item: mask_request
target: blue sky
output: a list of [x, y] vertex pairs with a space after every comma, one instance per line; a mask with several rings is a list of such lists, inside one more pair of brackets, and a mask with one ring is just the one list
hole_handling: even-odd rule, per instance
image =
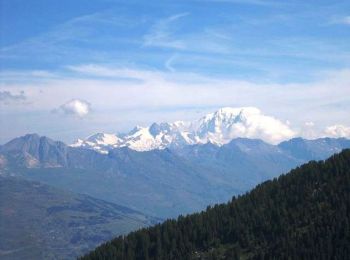
[[[25, 132], [37, 132], [67, 141], [98, 131], [118, 132], [125, 131], [136, 124], [148, 124], [153, 121], [169, 121], [181, 119], [192, 119], [223, 106], [255, 106], [270, 115], [291, 123], [292, 127], [303, 131], [304, 124], [312, 121], [316, 132], [330, 125], [349, 126], [350, 92], [350, 1], [295, 1], [231, 0], [142, 1], [90, 0], [61, 1], [45, 0], [0, 0], [0, 119], [2, 125], [6, 125], [1, 131], [0, 143]], [[88, 104], [88, 112], [77, 116], [73, 113], [57, 112], [68, 102], [77, 99]]]

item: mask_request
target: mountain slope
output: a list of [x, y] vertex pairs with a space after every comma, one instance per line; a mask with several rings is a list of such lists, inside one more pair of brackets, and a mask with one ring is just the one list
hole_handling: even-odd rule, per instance
[[227, 204], [217, 205], [203, 212], [183, 217], [179, 217], [177, 221], [169, 220], [164, 223], [132, 233], [125, 237], [119, 237], [99, 247], [81, 259], [253, 259], [349, 259], [350, 255], [350, 158], [350, 150], [345, 150], [339, 154], [333, 156], [327, 160], [318, 162], [313, 161], [293, 170], [288, 174], [262, 184], [243, 196], [233, 199]]
[[1, 236], [0, 247], [0, 259], [62, 259], [73, 258], [118, 234], [121, 234], [155, 223], [156, 219], [148, 217], [136, 211], [115, 204], [85, 196], [59, 190], [36, 182], [32, 182], [10, 177], [0, 177], [0, 232]]

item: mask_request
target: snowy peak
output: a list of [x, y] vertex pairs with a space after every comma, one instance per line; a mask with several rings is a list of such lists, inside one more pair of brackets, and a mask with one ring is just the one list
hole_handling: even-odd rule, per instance
[[117, 135], [113, 134], [101, 133], [97, 133], [87, 138], [87, 141], [90, 142], [99, 144], [104, 145], [114, 145], [119, 143], [122, 141]]
[[80, 147], [92, 149], [102, 153], [108, 153], [109, 150], [115, 148], [120, 147], [123, 143], [124, 141], [119, 137], [115, 134], [99, 133], [92, 135], [83, 140], [84, 139], [79, 139], [74, 143], [70, 146], [75, 147]]
[[118, 136], [113, 134], [98, 133], [83, 140], [79, 140], [71, 146], [78, 147], [87, 147], [105, 153], [114, 148], [125, 146], [138, 151], [146, 151], [156, 149], [163, 149], [169, 147], [178, 147], [190, 144], [203, 144], [209, 142], [218, 145], [229, 143], [232, 139], [240, 137], [249, 138], [257, 138], [274, 144], [293, 137], [294, 133], [287, 125], [272, 117], [263, 115], [261, 111], [254, 107], [246, 107], [238, 108], [224, 107], [213, 113], [208, 114], [197, 120], [190, 122], [178, 121], [171, 123], [154, 123], [148, 127], [143, 127], [137, 126], [127, 134]]
[[211, 113], [203, 117], [201, 120], [205, 122], [212, 121], [229, 123], [235, 121], [239, 121], [243, 119], [252, 115], [257, 115], [261, 113], [259, 109], [252, 107], [248, 107], [236, 108], [224, 107], [226, 108], [222, 108], [217, 111], [213, 113]]
[[124, 137], [124, 146], [127, 146], [132, 149], [139, 151], [146, 151], [156, 149], [162, 149], [173, 146], [184, 145], [194, 143], [186, 136], [186, 131], [182, 133], [185, 123], [180, 121], [179, 121], [174, 123], [154, 123], [149, 127], [140, 127], [136, 128]]
[[123, 146], [126, 146], [134, 150], [140, 151], [144, 151], [162, 148], [154, 136], [150, 133], [149, 128], [150, 127], [137, 127], [132, 130], [129, 134], [124, 137], [124, 142]]
[[247, 118], [261, 114], [258, 109], [249, 107], [239, 108], [233, 108], [225, 107], [227, 108], [222, 108], [215, 112], [207, 115], [200, 119], [197, 124], [196, 131], [200, 138], [205, 139], [214, 143], [221, 144], [227, 143], [230, 140], [239, 136], [234, 136], [237, 131], [234, 126], [241, 126], [247, 123]]
[[274, 118], [269, 116], [263, 115], [259, 109], [253, 107], [233, 108], [226, 107], [205, 116], [198, 121], [196, 129], [196, 134], [205, 142], [211, 142], [220, 145], [227, 143], [232, 139], [240, 137], [261, 139], [271, 143], [275, 144], [285, 139], [288, 139], [294, 136], [294, 132], [285, 124]]

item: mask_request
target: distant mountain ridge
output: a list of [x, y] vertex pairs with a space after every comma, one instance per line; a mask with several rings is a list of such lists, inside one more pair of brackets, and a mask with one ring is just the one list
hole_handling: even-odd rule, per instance
[[215, 112], [208, 114], [197, 120], [191, 122], [179, 121], [172, 123], [154, 123], [148, 127], [136, 127], [127, 134], [122, 135], [102, 133], [95, 134], [85, 139], [79, 139], [70, 146], [75, 147], [82, 147], [92, 149], [102, 153], [108, 153], [108, 151], [115, 148], [126, 147], [139, 151], [147, 151], [157, 149], [180, 147], [187, 145], [204, 144], [209, 142], [220, 146], [229, 142], [233, 139], [238, 137], [255, 138], [260, 138], [270, 143], [277, 143], [283, 140], [293, 137], [295, 134], [288, 126], [275, 118], [263, 115], [259, 109], [252, 107], [232, 108], [231, 107], [222, 108]]
[[100, 153], [94, 150], [80, 147], [70, 147], [60, 142], [33, 134], [17, 138], [4, 145], [0, 146], [0, 174], [19, 176], [32, 180], [37, 180], [61, 188], [88, 195], [135, 209], [148, 214], [163, 218], [172, 217], [182, 213], [188, 213], [200, 210], [208, 204], [227, 201], [231, 196], [243, 193], [263, 181], [278, 176], [296, 166], [313, 159], [323, 159], [345, 148], [350, 148], [350, 140], [342, 138], [323, 138], [314, 140], [292, 139], [275, 146], [258, 139], [237, 138], [226, 144], [218, 146], [211, 143], [190, 145], [140, 152], [124, 147], [112, 149], [106, 154]]

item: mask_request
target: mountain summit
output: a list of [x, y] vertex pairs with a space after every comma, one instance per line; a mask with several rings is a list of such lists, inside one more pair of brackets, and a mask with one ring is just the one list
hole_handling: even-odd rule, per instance
[[177, 147], [190, 144], [202, 144], [210, 142], [220, 146], [229, 142], [233, 139], [238, 137], [253, 138], [258, 138], [270, 143], [274, 144], [292, 137], [296, 134], [287, 125], [272, 117], [264, 115], [260, 110], [254, 107], [244, 107], [238, 108], [224, 107], [213, 113], [208, 114], [197, 120], [188, 122], [182, 121], [178, 121], [171, 123], [154, 123], [148, 127], [136, 127], [131, 131], [125, 135], [109, 134], [101, 133], [95, 134], [85, 139], [79, 139], [70, 146], [77, 147], [83, 147], [93, 149], [102, 153], [106, 153], [113, 148], [124, 147], [139, 151], [147, 151], [155, 149], [163, 149], [169, 147]]

